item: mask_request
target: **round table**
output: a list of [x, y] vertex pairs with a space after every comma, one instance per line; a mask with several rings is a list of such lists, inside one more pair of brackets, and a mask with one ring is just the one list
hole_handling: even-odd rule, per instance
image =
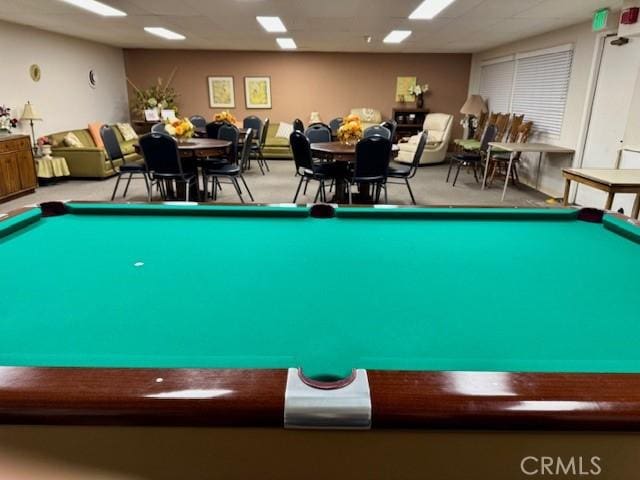
[[[199, 138], [207, 138], [207, 135], [206, 128], [195, 128], [194, 131], [198, 137]], [[247, 130], [247, 129], [243, 128], [238, 128], [238, 129], [240, 136], [240, 140], [242, 140], [246, 134]]]
[[[344, 175], [336, 175], [336, 193], [333, 200], [334, 203], [348, 203], [348, 196], [346, 192], [347, 185], [346, 178], [348, 174], [347, 164], [355, 161], [356, 148], [356, 144], [347, 144], [338, 141], [334, 142], [329, 142], [315, 143], [311, 144], [312, 153], [316, 156], [337, 162], [345, 162]], [[374, 203], [374, 199], [371, 197], [369, 184], [359, 184], [359, 192], [358, 203]], [[399, 149], [398, 145], [392, 145], [392, 157], [397, 156]]]
[[[345, 144], [337, 141], [335, 142], [331, 142], [315, 143], [311, 144], [311, 150], [314, 152], [323, 154], [325, 156], [330, 158], [335, 161], [355, 161], [356, 144]], [[399, 146], [394, 144], [392, 147], [392, 153], [395, 157], [399, 151]]]
[[[184, 170], [193, 172], [198, 176], [198, 160], [209, 157], [218, 156], [225, 153], [228, 148], [232, 145], [231, 141], [205, 138], [191, 138], [178, 142], [178, 149], [182, 160]], [[179, 198], [184, 196], [184, 186], [178, 183], [175, 195], [171, 185], [164, 185], [169, 196], [174, 195]], [[202, 198], [199, 189], [200, 182], [199, 178], [197, 183], [193, 188], [190, 194], [194, 198]], [[135, 144], [134, 147], [137, 153], [142, 154], [139, 144]]]
[[[230, 141], [224, 140], [205, 138], [192, 138], [178, 143], [178, 149], [183, 162], [183, 167], [185, 171], [192, 171], [199, 175], [199, 160], [224, 155], [232, 144]], [[198, 178], [197, 184], [191, 192], [192, 198], [202, 198], [203, 194], [200, 190], [200, 178]], [[177, 194], [179, 198], [183, 196], [182, 188], [178, 185]]]
[[34, 158], [36, 165], [36, 171], [39, 183], [44, 184], [51, 182], [57, 178], [66, 177], [70, 176], [70, 172], [65, 158], [61, 157], [43, 156]]
[[[192, 138], [190, 139], [178, 142], [178, 149], [182, 158], [205, 158], [223, 152], [231, 146], [231, 141], [205, 138]], [[137, 153], [142, 154], [142, 151], [139, 144], [135, 144], [134, 148]]]
[[223, 140], [204, 138], [192, 138], [178, 143], [178, 147], [181, 157], [186, 158], [205, 158], [210, 156], [213, 154], [218, 154], [222, 151], [224, 151], [231, 146], [231, 141]]

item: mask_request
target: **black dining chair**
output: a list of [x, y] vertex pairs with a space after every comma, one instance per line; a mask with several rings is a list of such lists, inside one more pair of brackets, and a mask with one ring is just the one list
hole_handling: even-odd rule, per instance
[[248, 130], [250, 127], [253, 131], [256, 138], [259, 138], [263, 125], [263, 121], [258, 117], [253, 115], [244, 118], [243, 123], [243, 128]]
[[374, 125], [364, 130], [363, 134], [363, 138], [368, 138], [374, 136], [380, 136], [389, 140], [391, 140], [391, 131], [387, 128], [380, 125]]
[[[388, 175], [387, 184], [405, 184], [409, 192], [413, 206], [417, 204], [409, 182], [417, 173], [427, 141], [427, 133], [421, 132], [413, 160], [410, 166], [391, 163], [388, 170]], [[396, 179], [401, 181], [395, 182], [391, 179]], [[386, 184], [384, 188], [386, 189]]]
[[151, 186], [149, 180], [147, 169], [144, 161], [136, 162], [127, 162], [122, 151], [114, 131], [109, 125], [103, 125], [100, 129], [100, 135], [102, 139], [108, 159], [114, 172], [116, 173], [118, 177], [111, 197], [111, 202], [115, 199], [119, 184], [123, 176], [128, 176], [127, 182], [122, 197], [126, 197], [132, 179], [137, 178], [144, 179], [147, 190], [149, 202], [151, 199]]
[[[353, 185], [358, 184], [364, 184], [374, 187], [373, 197], [375, 202], [379, 201], [381, 191], [387, 180], [388, 170], [391, 156], [392, 146], [390, 140], [380, 136], [374, 136], [360, 140], [356, 146], [355, 164], [352, 175], [347, 179], [348, 183], [349, 203], [353, 204], [352, 189]], [[386, 188], [385, 189], [385, 204], [388, 200]]]
[[184, 185], [185, 191], [185, 200], [189, 202], [191, 189], [197, 187], [197, 172], [184, 170], [178, 147], [177, 141], [168, 135], [159, 133], [150, 133], [139, 138], [139, 144], [145, 159], [151, 180], [160, 184], [162, 197], [166, 200], [168, 190], [167, 186], [173, 182]]
[[190, 117], [189, 116], [189, 120], [192, 124], [194, 128], [194, 137], [199, 138], [207, 138], [206, 129], [207, 122], [206, 118], [200, 115], [194, 115]]
[[[230, 162], [223, 153], [214, 153], [202, 159], [202, 164], [206, 164], [208, 167], [212, 167], [215, 165], [220, 165], [225, 164]], [[206, 124], [205, 126], [206, 138], [214, 139], [218, 139], [219, 132], [221, 127], [228, 125], [226, 122], [219, 121], [215, 121]]]
[[205, 125], [205, 129], [207, 138], [216, 139], [218, 139], [218, 133], [221, 127], [227, 124], [226, 123], [226, 122], [219, 121], [215, 121], [209, 123]]
[[165, 124], [163, 123], [156, 123], [158, 124], [154, 124], [151, 128], [151, 133], [166, 133]]
[[[238, 180], [242, 182], [252, 202], [254, 198], [243, 176], [243, 168], [248, 162], [249, 157], [251, 153], [251, 147], [253, 140], [253, 129], [247, 128], [245, 136], [245, 140], [241, 155], [234, 162], [210, 167], [205, 164], [202, 169], [204, 184], [204, 198], [208, 199], [208, 184], [212, 181], [212, 196], [215, 201], [217, 198], [217, 190], [220, 183], [220, 178], [224, 178], [229, 179], [240, 199], [241, 203], [245, 203], [242, 193], [242, 189]], [[223, 136], [223, 128], [219, 133]]]
[[[268, 117], [263, 123], [258, 117], [246, 117], [244, 123], [244, 128], [250, 128], [254, 131], [255, 139], [252, 144], [251, 155], [249, 158], [249, 165], [245, 168], [250, 168], [250, 161], [252, 157], [255, 158], [261, 171], [262, 175], [265, 175], [265, 167], [268, 172], [269, 170], [269, 166], [264, 158], [263, 151], [266, 142], [270, 121]], [[250, 122], [246, 121], [253, 118], [260, 121], [259, 128], [255, 127], [249, 126], [252, 122], [258, 125], [258, 124], [254, 119]]]
[[304, 132], [305, 129], [304, 124], [301, 119], [296, 118], [293, 122], [293, 127], [294, 131]]
[[338, 130], [342, 125], [344, 121], [342, 117], [339, 117], [332, 119], [329, 124], [329, 126], [333, 136], [337, 136]]
[[310, 126], [306, 129], [305, 133], [310, 143], [323, 143], [332, 141], [331, 131], [329, 127], [323, 124], [318, 123]]
[[451, 172], [455, 164], [457, 168], [452, 186], [455, 187], [460, 171], [463, 166], [471, 166], [476, 182], [480, 183], [478, 170], [481, 166], [487, 154], [489, 146], [489, 143], [494, 141], [497, 134], [497, 127], [494, 123], [487, 126], [481, 141], [480, 149], [476, 152], [454, 154], [450, 159], [450, 163], [447, 175], [446, 182], [449, 182]]
[[[228, 163], [236, 163], [237, 158], [238, 154], [238, 146], [240, 137], [240, 133], [238, 128], [234, 125], [228, 123], [224, 123], [218, 131], [218, 139], [221, 140], [231, 141], [231, 146], [229, 149], [228, 154], [226, 158]], [[251, 143], [249, 143], [249, 147], [251, 147]]]
[[191, 122], [196, 130], [202, 130], [202, 131], [206, 130], [207, 121], [206, 118], [200, 115], [194, 115], [190, 117], [189, 116], [190, 123]]
[[303, 183], [306, 183], [305, 187], [305, 191], [310, 181], [319, 181], [319, 186], [314, 201], [317, 201], [319, 197], [322, 201], [326, 202], [325, 181], [331, 179], [333, 175], [330, 164], [314, 162], [311, 150], [310, 141], [302, 132], [294, 131], [290, 136], [290, 143], [296, 170], [296, 174], [301, 177], [299, 182], [292, 203], [296, 203], [298, 197]]
[[388, 129], [391, 133], [390, 140], [391, 138], [392, 143], [394, 143], [398, 124], [395, 120], [388, 120], [381, 123], [381, 127], [382, 126]]

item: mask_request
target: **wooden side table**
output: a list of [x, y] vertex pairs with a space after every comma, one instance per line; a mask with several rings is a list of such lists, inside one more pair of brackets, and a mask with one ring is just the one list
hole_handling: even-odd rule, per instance
[[39, 181], [46, 183], [58, 178], [70, 176], [70, 172], [65, 158], [61, 157], [35, 157], [36, 165], [36, 171]]

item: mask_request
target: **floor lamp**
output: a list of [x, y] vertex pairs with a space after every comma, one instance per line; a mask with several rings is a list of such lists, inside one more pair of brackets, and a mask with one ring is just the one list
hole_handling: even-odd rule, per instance
[[479, 118], [483, 113], [487, 112], [487, 107], [485, 102], [481, 96], [475, 94], [470, 96], [459, 112], [465, 115], [465, 129], [468, 131], [467, 138], [473, 138], [476, 126], [473, 120]]
[[33, 140], [32, 147], [33, 151], [36, 152], [37, 146], [34, 125], [34, 121], [41, 121], [42, 119], [37, 113], [35, 109], [31, 103], [28, 101], [24, 108], [23, 114], [20, 121], [29, 121], [31, 129], [32, 137], [32, 142]]

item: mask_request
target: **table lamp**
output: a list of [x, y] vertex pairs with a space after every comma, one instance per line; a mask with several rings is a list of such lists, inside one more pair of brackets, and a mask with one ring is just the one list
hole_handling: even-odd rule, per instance
[[469, 97], [459, 112], [465, 115], [464, 123], [468, 132], [468, 138], [472, 138], [474, 136], [476, 125], [474, 125], [474, 119], [479, 118], [484, 113], [488, 111], [486, 103], [480, 95], [474, 94], [469, 96]]
[[310, 124], [318, 123], [322, 123], [322, 120], [320, 115], [319, 112], [311, 112], [310, 119]]
[[35, 109], [31, 103], [27, 101], [27, 103], [24, 107], [23, 113], [20, 121], [29, 121], [31, 129], [32, 137], [33, 142], [32, 147], [35, 152], [37, 146], [34, 127], [34, 121], [41, 121], [42, 119], [37, 113]]

